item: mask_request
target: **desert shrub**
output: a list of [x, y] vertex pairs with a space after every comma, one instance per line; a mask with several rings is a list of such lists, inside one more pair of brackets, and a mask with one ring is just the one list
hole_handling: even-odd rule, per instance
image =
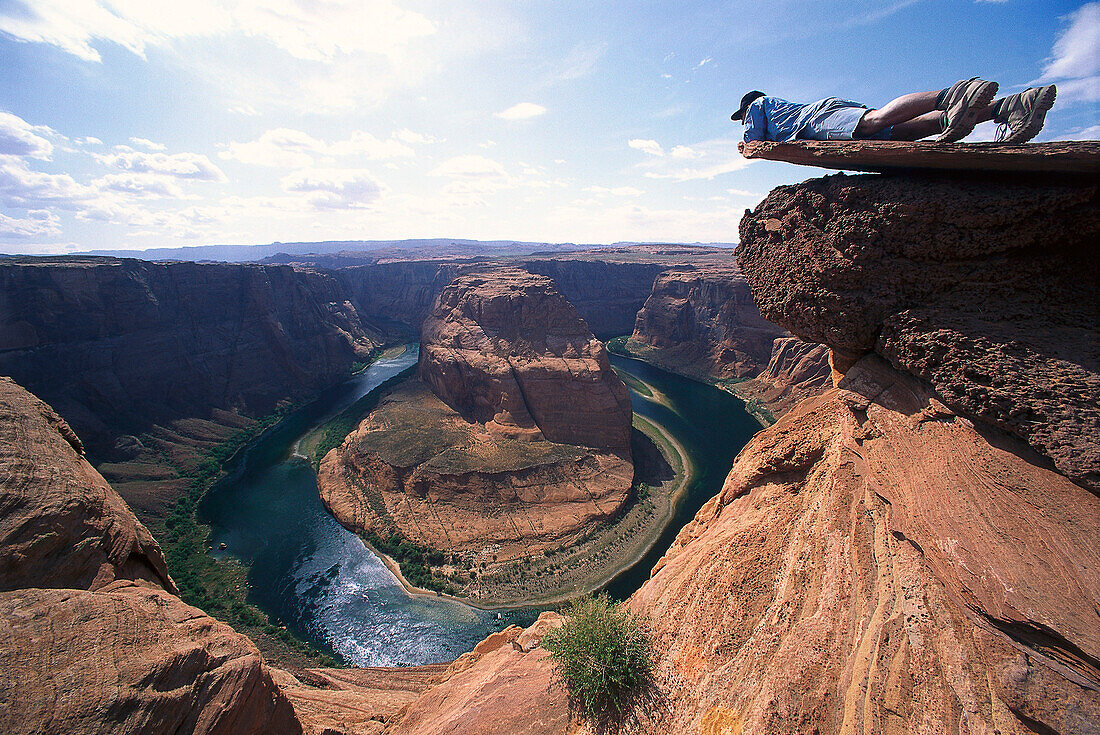
[[571, 706], [599, 729], [603, 729], [620, 718], [649, 684], [652, 668], [649, 638], [642, 622], [622, 605], [611, 601], [606, 594], [574, 601], [563, 611], [566, 621], [560, 628], [549, 632], [542, 638], [542, 645], [549, 651], [559, 676], [566, 687]]

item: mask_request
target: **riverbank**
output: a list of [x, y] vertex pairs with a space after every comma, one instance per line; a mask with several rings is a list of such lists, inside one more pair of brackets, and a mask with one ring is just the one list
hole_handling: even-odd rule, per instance
[[601, 590], [622, 573], [637, 564], [655, 545], [673, 517], [676, 507], [695, 478], [696, 468], [686, 448], [664, 427], [641, 416], [634, 415], [634, 427], [640, 436], [635, 446], [649, 444], [640, 454], [656, 452], [658, 456], [649, 458], [649, 464], [663, 464], [664, 476], [637, 485], [635, 498], [619, 516], [594, 528], [577, 543], [528, 558], [504, 563], [493, 563], [488, 552], [479, 559], [480, 573], [470, 587], [470, 595], [456, 598], [469, 605], [488, 610], [504, 608], [554, 607], [580, 596]]
[[745, 409], [762, 427], [766, 428], [776, 423], [776, 417], [765, 402], [750, 389], [752, 379], [723, 379], [699, 369], [693, 364], [668, 359], [659, 350], [640, 343], [628, 336], [620, 336], [607, 341], [607, 347], [610, 353], [650, 364], [672, 373], [707, 384], [732, 395], [744, 403]]

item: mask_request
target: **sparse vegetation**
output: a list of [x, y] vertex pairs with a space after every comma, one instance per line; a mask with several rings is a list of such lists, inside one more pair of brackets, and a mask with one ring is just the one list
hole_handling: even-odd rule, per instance
[[332, 449], [340, 446], [346, 437], [357, 428], [360, 420], [376, 408], [383, 395], [393, 386], [405, 380], [415, 372], [417, 366], [413, 365], [385, 381], [375, 389], [340, 413], [315, 432], [318, 436], [317, 442], [309, 456], [314, 466], [319, 466], [321, 459]]
[[648, 635], [642, 622], [622, 605], [612, 601], [605, 595], [574, 600], [563, 612], [566, 620], [563, 626], [546, 634], [542, 640], [567, 691], [571, 706], [598, 729], [608, 729], [620, 720], [649, 685], [652, 673], [651, 647]]
[[169, 571], [177, 585], [184, 601], [229, 624], [237, 630], [260, 642], [266, 636], [317, 666], [335, 666], [339, 663], [329, 655], [318, 651], [247, 601], [247, 566], [235, 560], [217, 561], [208, 552], [209, 528], [197, 521], [195, 510], [202, 497], [221, 475], [223, 464], [238, 451], [293, 410], [293, 406], [284, 406], [207, 451], [202, 460], [187, 468], [177, 468], [181, 476], [190, 480], [186, 493], [177, 500], [171, 511], [162, 523], [150, 523], [151, 529], [160, 542], [165, 555]]
[[441, 566], [446, 560], [445, 553], [406, 539], [400, 532], [396, 531], [387, 536], [383, 536], [372, 530], [363, 535], [374, 549], [391, 557], [399, 564], [402, 574], [409, 583], [417, 587], [428, 589], [445, 594], [456, 594], [460, 591], [441, 574], [432, 570], [432, 566]]

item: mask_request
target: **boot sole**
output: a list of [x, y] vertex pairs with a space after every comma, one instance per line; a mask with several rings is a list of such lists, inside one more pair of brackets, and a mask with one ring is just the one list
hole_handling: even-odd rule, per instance
[[1044, 126], [1046, 113], [1053, 107], [1057, 94], [1057, 88], [1051, 84], [1051, 88], [1047, 90], [1035, 101], [1035, 105], [1029, 117], [1028, 123], [1024, 128], [1000, 142], [1006, 145], [1018, 145], [1028, 142], [1038, 134]]
[[963, 139], [972, 132], [977, 123], [975, 109], [982, 109], [990, 105], [1000, 86], [995, 82], [987, 82], [972, 102], [968, 104], [967, 110], [959, 118], [959, 123], [953, 128], [949, 126], [935, 142], [940, 143], [951, 143]]

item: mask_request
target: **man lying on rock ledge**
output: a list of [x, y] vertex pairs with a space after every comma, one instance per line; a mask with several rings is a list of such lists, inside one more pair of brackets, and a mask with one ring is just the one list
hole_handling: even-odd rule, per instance
[[947, 143], [959, 141], [971, 133], [977, 124], [990, 120], [999, 124], [997, 141], [1007, 144], [1020, 144], [1031, 140], [1042, 129], [1047, 111], [1053, 106], [1057, 92], [1055, 84], [1032, 88], [994, 101], [999, 84], [976, 78], [961, 80], [944, 90], [913, 93], [900, 96], [878, 109], [869, 109], [866, 105], [833, 97], [806, 104], [792, 103], [756, 90], [744, 95], [738, 110], [730, 118], [744, 123], [744, 142], [764, 140], [783, 142], [799, 139], [820, 140], [881, 140], [914, 141], [938, 134], [936, 142]]

